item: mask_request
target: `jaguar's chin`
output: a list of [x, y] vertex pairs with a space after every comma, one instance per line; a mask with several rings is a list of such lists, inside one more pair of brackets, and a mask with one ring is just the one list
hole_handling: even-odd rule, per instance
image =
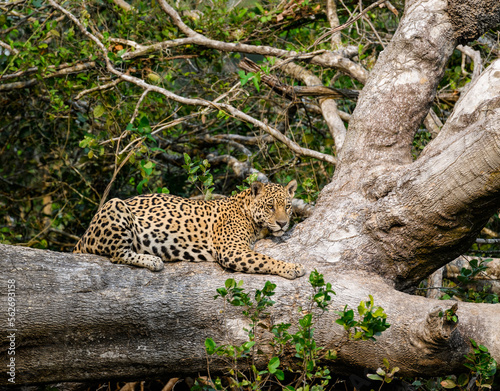
[[283, 230], [279, 230], [278, 231], [274, 231], [273, 230], [272, 235], [278, 237], [284, 236], [282, 235], [286, 232]]

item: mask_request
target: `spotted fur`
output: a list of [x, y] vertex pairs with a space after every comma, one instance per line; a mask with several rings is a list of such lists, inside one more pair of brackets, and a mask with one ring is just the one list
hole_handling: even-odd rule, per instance
[[74, 253], [91, 253], [110, 257], [111, 262], [149, 268], [153, 271], [161, 271], [164, 266], [163, 262], [178, 261], [216, 261], [223, 267], [242, 272], [253, 273], [273, 274], [292, 279], [302, 276], [305, 272], [301, 265], [280, 261], [253, 251], [254, 242], [269, 233], [275, 236], [282, 236], [289, 225], [291, 210], [291, 201], [297, 186], [296, 181], [292, 180], [288, 185], [253, 183], [250, 188], [232, 197], [210, 201], [192, 200], [165, 194], [153, 194], [137, 196], [123, 201], [116, 198], [107, 202], [92, 220], [89, 227], [74, 249]]

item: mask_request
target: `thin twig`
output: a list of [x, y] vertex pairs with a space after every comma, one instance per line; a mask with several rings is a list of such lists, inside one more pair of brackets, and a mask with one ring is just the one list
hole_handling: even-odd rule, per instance
[[79, 100], [80, 99], [84, 96], [90, 93], [97, 91], [101, 91], [109, 89], [114, 87], [124, 80], [122, 80], [118, 78], [113, 81], [109, 83], [88, 89], [80, 92], [75, 98], [75, 100]]

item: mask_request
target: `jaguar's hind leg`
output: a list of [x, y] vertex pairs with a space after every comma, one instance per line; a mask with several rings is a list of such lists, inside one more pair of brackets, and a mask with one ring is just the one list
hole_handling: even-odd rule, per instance
[[164, 265], [162, 260], [159, 256], [144, 254], [140, 254], [136, 252], [135, 244], [137, 239], [137, 227], [136, 218], [126, 203], [119, 199], [115, 198], [106, 203], [93, 219], [89, 228], [80, 241], [75, 249], [75, 252], [86, 253], [91, 253], [106, 256], [114, 263], [131, 265], [141, 267], [145, 267], [153, 271], [159, 271], [163, 269]]

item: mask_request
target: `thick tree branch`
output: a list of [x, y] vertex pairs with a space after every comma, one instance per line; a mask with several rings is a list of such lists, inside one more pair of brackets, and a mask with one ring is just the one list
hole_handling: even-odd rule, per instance
[[[407, 2], [405, 12], [394, 37], [389, 45], [379, 58], [361, 95], [350, 122], [350, 130], [341, 157], [346, 162], [348, 167], [356, 167], [360, 164], [364, 165], [368, 171], [374, 171], [381, 165], [395, 166], [411, 163], [412, 159], [409, 147], [417, 130], [428, 112], [436, 91], [437, 84], [441, 77], [446, 61], [453, 51], [455, 44], [452, 38], [452, 28], [448, 18], [443, 9], [445, 3], [434, 0], [425, 2], [415, 0]], [[358, 149], [361, 142], [367, 149]], [[357, 170], [365, 176], [367, 171]]]
[[[292, 330], [296, 327], [299, 307], [306, 308], [312, 290], [306, 277], [291, 281], [274, 276], [227, 273], [216, 264], [182, 262], [167, 264], [163, 272], [155, 273], [143, 269], [111, 264], [106, 258], [90, 255], [65, 254], [0, 244], [0, 283], [6, 287], [8, 280], [16, 280], [16, 384], [101, 380], [203, 374], [208, 370], [204, 342], [209, 336], [219, 343], [243, 343], [248, 320], [241, 315], [241, 310], [213, 300], [215, 289], [223, 286], [227, 278], [243, 279], [245, 288], [251, 291], [262, 288], [266, 280], [276, 283], [277, 287], [272, 315], [273, 322], [292, 323]], [[463, 369], [464, 355], [470, 351], [469, 337], [487, 346], [494, 358], [500, 361], [500, 306], [483, 304], [458, 303], [458, 325], [445, 322], [438, 314], [457, 302], [431, 300], [398, 292], [374, 275], [359, 273], [338, 274], [332, 271], [320, 269], [337, 293], [330, 311], [316, 319], [314, 335], [318, 345], [337, 351], [338, 359], [327, 364], [335, 372], [362, 373], [365, 368], [376, 369], [385, 357], [402, 369], [398, 373], [404, 376], [423, 375], [442, 375]], [[355, 309], [360, 301], [368, 299], [368, 294], [372, 294], [376, 304], [384, 308], [391, 326], [375, 341], [350, 341], [342, 327], [335, 323], [335, 310], [343, 310], [345, 305]], [[211, 373], [216, 374], [228, 366], [224, 359], [214, 357], [210, 364]], [[271, 333], [264, 333], [259, 338], [262, 350], [271, 355], [270, 341]], [[280, 357], [285, 365], [296, 365], [293, 351]], [[0, 342], [2, 350], [6, 352], [10, 341], [5, 338]], [[255, 364], [260, 368], [267, 364], [262, 357]], [[5, 288], [0, 294], [4, 303], [8, 292]], [[7, 385], [7, 375], [0, 380], [0, 385]], [[308, 262], [306, 268], [322, 267]], [[2, 363], [9, 357], [4, 355]]]
[[435, 140], [430, 143], [416, 162], [412, 162], [410, 147], [416, 130], [427, 113], [445, 62], [454, 48], [454, 38], [446, 13], [437, 11], [446, 3], [435, 1], [412, 1], [407, 4], [405, 15], [391, 43], [381, 56], [362, 92], [353, 116], [332, 182], [323, 189], [311, 217], [296, 227], [285, 243], [260, 242], [257, 250], [271, 256], [284, 253], [290, 261], [298, 262], [313, 259], [340, 273], [362, 269], [379, 274], [396, 283], [398, 289], [412, 291], [422, 279], [466, 251], [488, 219], [500, 206], [500, 127], [500, 105], [497, 62], [481, 75], [457, 105], [454, 112]]

